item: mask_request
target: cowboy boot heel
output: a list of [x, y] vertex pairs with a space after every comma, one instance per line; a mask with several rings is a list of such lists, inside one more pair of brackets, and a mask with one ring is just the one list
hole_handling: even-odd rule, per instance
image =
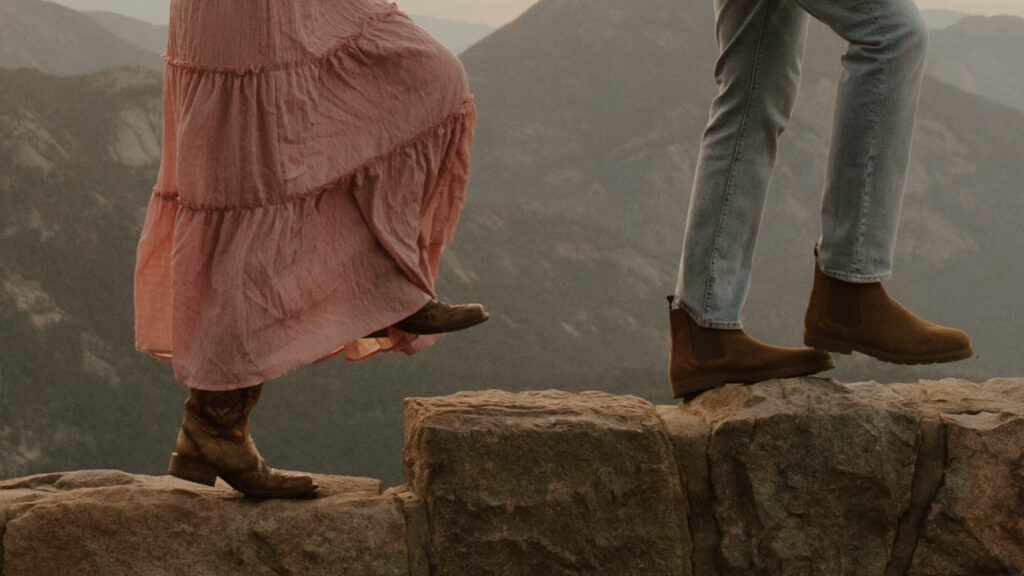
[[256, 386], [229, 391], [217, 392], [191, 389], [185, 404], [185, 414], [168, 470], [172, 476], [210, 486], [214, 485], [218, 476], [233, 488], [249, 497], [264, 499], [269, 498], [296, 498], [310, 496], [318, 487], [316, 481], [309, 475], [293, 474], [269, 468], [260, 455], [249, 432], [249, 414], [259, 398], [263, 383]]
[[213, 486], [215, 485], [218, 474], [217, 470], [213, 467], [206, 463], [177, 453], [172, 453], [168, 469], [168, 474], [174, 477], [204, 485]]

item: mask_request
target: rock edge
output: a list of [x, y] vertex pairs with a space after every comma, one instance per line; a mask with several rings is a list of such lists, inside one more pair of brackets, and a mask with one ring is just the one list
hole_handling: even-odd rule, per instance
[[638, 397], [550, 390], [514, 394], [495, 390], [406, 400], [405, 485], [382, 491], [379, 480], [318, 475], [319, 497], [304, 501], [249, 502], [224, 486], [207, 488], [165, 477], [138, 476], [116, 471], [83, 471], [41, 475], [0, 482], [0, 574], [336, 574], [697, 574], [874, 574], [943, 575], [1024, 573], [1024, 379], [996, 379], [981, 384], [953, 380], [887, 385], [809, 378], [725, 386], [684, 405], [656, 407]]

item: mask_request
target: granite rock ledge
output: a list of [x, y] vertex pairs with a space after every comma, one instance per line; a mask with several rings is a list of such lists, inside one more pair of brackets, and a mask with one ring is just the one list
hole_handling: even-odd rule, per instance
[[1024, 379], [999, 379], [980, 384], [956, 380], [887, 385], [805, 378], [723, 387], [679, 406], [654, 406], [640, 398], [592, 392], [464, 392], [440, 398], [406, 399], [405, 485], [386, 490], [374, 479], [319, 476], [320, 496], [304, 501], [247, 502], [224, 486], [206, 488], [168, 478], [99, 470], [58, 473], [0, 482], [1, 576], [60, 574], [248, 574], [473, 575], [477, 574], [726, 575], [1024, 575]]

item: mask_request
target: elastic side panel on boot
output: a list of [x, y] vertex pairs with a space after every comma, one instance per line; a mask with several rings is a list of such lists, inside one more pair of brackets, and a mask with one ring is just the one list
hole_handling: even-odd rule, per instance
[[724, 348], [718, 330], [701, 328], [692, 318], [687, 318], [687, 322], [690, 342], [691, 351], [695, 360], [711, 360], [723, 358], [725, 355]]
[[849, 283], [832, 278], [828, 278], [827, 292], [828, 308], [828, 315], [831, 320], [843, 326], [854, 328], [861, 325], [861, 315], [858, 285]]

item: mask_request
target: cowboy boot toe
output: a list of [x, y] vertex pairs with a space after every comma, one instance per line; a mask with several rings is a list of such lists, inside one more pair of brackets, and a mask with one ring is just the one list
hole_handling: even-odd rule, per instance
[[251, 498], [299, 498], [309, 495], [319, 487], [317, 483], [310, 475], [291, 473], [265, 467], [257, 470], [243, 470], [231, 473], [222, 473], [221, 477], [236, 490]]
[[489, 319], [489, 315], [481, 304], [474, 304], [450, 305], [436, 300], [429, 303], [413, 314], [394, 325], [397, 329], [413, 334], [426, 335], [446, 333], [466, 329], [477, 325]]

